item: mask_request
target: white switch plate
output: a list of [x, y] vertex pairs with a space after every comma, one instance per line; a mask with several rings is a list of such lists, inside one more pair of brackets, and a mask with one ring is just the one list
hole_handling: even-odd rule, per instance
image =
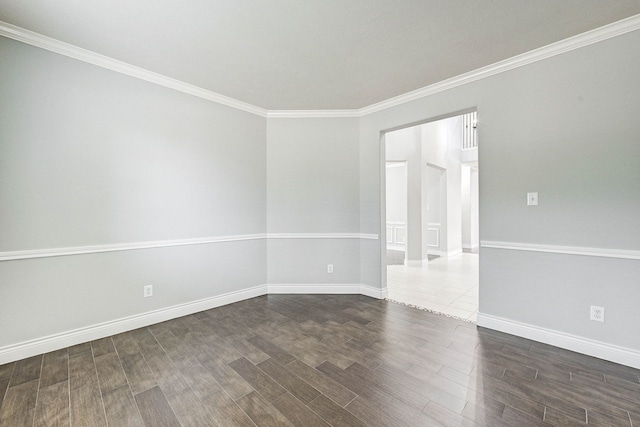
[[530, 192], [528, 193], [527, 194], [527, 205], [530, 206], [537, 206], [538, 204], [538, 192]]
[[328, 264], [327, 267], [327, 271], [328, 273], [332, 273], [334, 272], [334, 268], [333, 264]]
[[145, 285], [143, 289], [143, 295], [145, 298], [153, 296], [153, 286], [151, 285]]

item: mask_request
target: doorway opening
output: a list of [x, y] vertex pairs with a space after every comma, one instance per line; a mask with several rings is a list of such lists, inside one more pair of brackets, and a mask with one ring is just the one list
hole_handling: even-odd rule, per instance
[[479, 227], [479, 208], [477, 114], [475, 110], [387, 132], [383, 136], [383, 148], [385, 163], [385, 203], [384, 207], [386, 234], [385, 244], [388, 299], [475, 322], [478, 309]]

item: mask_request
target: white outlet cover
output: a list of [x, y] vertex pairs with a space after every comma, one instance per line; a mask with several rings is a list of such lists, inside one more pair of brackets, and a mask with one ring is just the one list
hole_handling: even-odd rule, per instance
[[530, 206], [537, 206], [538, 204], [538, 192], [530, 192], [528, 193], [527, 194], [527, 205]]
[[591, 306], [590, 309], [590, 320], [594, 321], [603, 322], [605, 321], [605, 311], [604, 307], [595, 306]]

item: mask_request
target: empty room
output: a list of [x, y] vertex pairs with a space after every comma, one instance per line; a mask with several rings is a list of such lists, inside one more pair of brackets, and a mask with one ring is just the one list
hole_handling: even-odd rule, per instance
[[[284, 1], [96, 1], [40, 2], [0, 0], [0, 426], [21, 426], [640, 426], [640, 4], [637, 0], [443, 1], [426, 0]], [[434, 298], [423, 289], [454, 289], [457, 277], [432, 274], [439, 265], [455, 265], [472, 256], [475, 283], [449, 304], [425, 305], [394, 296], [392, 284], [404, 294]], [[430, 204], [460, 214], [461, 183], [468, 181], [473, 167], [478, 236], [464, 240], [460, 219], [447, 221], [426, 214]], [[457, 198], [390, 197], [385, 189], [391, 176], [415, 178], [421, 189], [449, 185]], [[472, 163], [461, 161], [462, 123], [441, 134], [429, 124], [469, 114], [478, 148]], [[412, 129], [440, 135], [403, 148], [408, 157], [390, 157], [389, 140]], [[402, 211], [419, 237], [395, 241], [397, 224], [387, 213]], [[388, 242], [404, 245], [406, 264], [387, 268]], [[428, 264], [437, 242], [439, 258]]]

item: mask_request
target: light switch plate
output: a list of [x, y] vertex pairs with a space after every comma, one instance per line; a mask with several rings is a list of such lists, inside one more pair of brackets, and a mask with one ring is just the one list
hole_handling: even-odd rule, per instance
[[537, 206], [538, 204], [538, 193], [536, 192], [531, 192], [527, 193], [527, 205], [530, 206]]

